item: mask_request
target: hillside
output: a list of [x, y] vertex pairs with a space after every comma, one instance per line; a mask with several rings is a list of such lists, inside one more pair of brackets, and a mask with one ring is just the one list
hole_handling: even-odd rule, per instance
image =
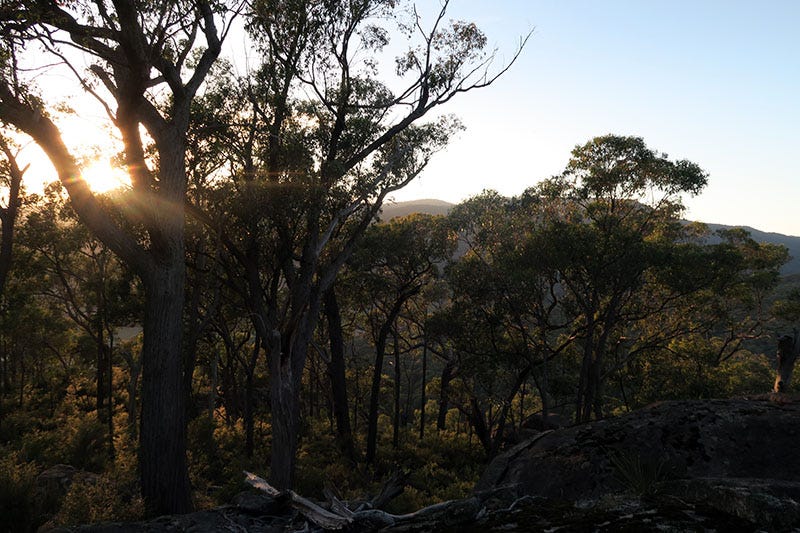
[[381, 214], [381, 219], [387, 221], [393, 218], [398, 217], [406, 216], [413, 213], [420, 213], [434, 215], [446, 215], [454, 205], [445, 201], [434, 199], [422, 199], [410, 201], [396, 202], [384, 205]]
[[[389, 220], [394, 217], [405, 216], [412, 213], [422, 213], [434, 215], [445, 215], [455, 205], [444, 201], [433, 199], [422, 199], [409, 201], [392, 203], [384, 206], [381, 216], [382, 220]], [[762, 231], [748, 226], [741, 226], [750, 233], [756, 241], [775, 244], [781, 244], [787, 247], [791, 259], [782, 269], [782, 275], [787, 276], [800, 274], [800, 237]], [[723, 229], [730, 229], [737, 226], [708, 223], [708, 227], [713, 232]]]

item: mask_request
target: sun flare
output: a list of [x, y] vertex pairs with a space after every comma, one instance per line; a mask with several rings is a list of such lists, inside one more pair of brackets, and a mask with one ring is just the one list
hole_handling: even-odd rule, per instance
[[101, 159], [93, 162], [83, 169], [82, 175], [93, 192], [98, 193], [104, 193], [122, 187], [130, 185], [129, 180], [125, 172], [118, 168], [111, 165], [106, 161]]

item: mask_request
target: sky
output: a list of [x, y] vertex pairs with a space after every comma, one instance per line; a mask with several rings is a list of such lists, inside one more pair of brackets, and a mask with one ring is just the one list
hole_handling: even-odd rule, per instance
[[497, 49], [498, 64], [510, 58], [521, 35], [535, 29], [517, 64], [491, 87], [455, 99], [446, 110], [456, 114], [467, 128], [444, 151], [436, 155], [418, 181], [393, 196], [396, 201], [431, 197], [456, 203], [489, 188], [511, 196], [563, 170], [574, 147], [602, 134], [641, 136], [650, 148], [669, 154], [670, 158], [692, 160], [709, 173], [709, 185], [698, 197], [685, 199], [688, 220], [748, 226], [767, 231], [800, 236], [800, 25], [800, 0], [602, 0], [451, 0], [449, 18], [475, 21]]
[[[641, 136], [649, 147], [677, 159], [690, 159], [709, 173], [709, 186], [697, 197], [684, 199], [687, 220], [749, 226], [761, 230], [800, 236], [800, 4], [799, 0], [451, 0], [447, 18], [476, 22], [497, 52], [496, 63], [500, 68], [512, 57], [522, 36], [534, 31], [516, 64], [491, 87], [457, 96], [442, 109], [459, 117], [466, 127], [414, 182], [392, 196], [395, 201], [432, 198], [456, 203], [489, 188], [511, 196], [563, 170], [574, 147], [596, 136], [608, 134]], [[73, 144], [83, 139], [90, 145], [110, 134], [101, 127], [108, 119], [100, 109], [78, 112], [64, 131]], [[231, 59], [238, 70], [246, 70], [253, 58], [242, 52], [244, 36], [229, 36]], [[111, 176], [107, 161], [93, 170], [106, 177], [109, 188], [125, 180], [122, 170]], [[439, 0], [417, 0], [421, 13], [431, 16], [438, 11]], [[47, 79], [49, 90], [68, 84], [70, 73], [60, 72], [65, 81]], [[81, 96], [70, 102], [80, 104]]]

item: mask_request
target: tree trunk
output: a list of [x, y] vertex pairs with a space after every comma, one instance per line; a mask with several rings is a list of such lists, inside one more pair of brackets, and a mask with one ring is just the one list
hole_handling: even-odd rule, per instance
[[341, 322], [341, 316], [334, 288], [330, 287], [326, 292], [324, 298], [324, 311], [327, 319], [331, 354], [328, 370], [331, 385], [333, 414], [336, 422], [337, 442], [343, 454], [351, 460], [355, 461], [356, 455], [349, 415], [348, 400], [346, 386], [346, 369], [344, 351], [344, 339]]
[[107, 427], [109, 443], [109, 451], [111, 459], [113, 460], [115, 456], [114, 435], [114, 412], [113, 377], [113, 362], [114, 344], [113, 333], [109, 332], [109, 342], [107, 359], [108, 381], [108, 402]]
[[245, 455], [249, 458], [253, 457], [254, 447], [254, 376], [259, 354], [261, 349], [261, 339], [260, 334], [256, 333], [253, 350], [245, 368], [246, 379], [245, 390], [244, 424], [245, 428]]
[[127, 388], [128, 398], [126, 409], [128, 416], [128, 431], [130, 436], [135, 439], [138, 435], [137, 428], [137, 393], [141, 367], [140, 359], [139, 361], [129, 346], [123, 353], [127, 363], [128, 363], [129, 379]]
[[107, 413], [104, 409], [106, 392], [108, 387], [105, 382], [106, 372], [108, 368], [108, 363], [106, 360], [106, 346], [102, 327], [101, 327], [96, 338], [96, 348], [97, 352], [96, 357], [96, 408], [98, 420], [101, 424], [106, 422], [106, 417]]
[[374, 366], [368, 414], [368, 423], [367, 440], [365, 462], [372, 463], [376, 455], [377, 437], [377, 425], [380, 395], [380, 388], [382, 373], [382, 369], [385, 352], [386, 344], [391, 327], [391, 321], [387, 321], [380, 329], [376, 346], [376, 357]]
[[253, 394], [254, 371], [249, 368], [244, 370], [246, 375], [245, 388], [244, 423], [245, 435], [245, 456], [252, 459], [254, 451], [254, 410], [253, 405], [254, 401]]
[[394, 380], [394, 408], [393, 431], [393, 437], [392, 442], [395, 449], [399, 447], [399, 431], [401, 412], [401, 377], [399, 343], [399, 335], [396, 322], [393, 336], [394, 344], [394, 351], [393, 349], [395, 371]]
[[778, 342], [777, 361], [777, 374], [773, 389], [774, 392], [786, 392], [790, 390], [793, 369], [800, 352], [800, 343], [799, 339], [800, 335], [796, 330], [792, 336], [786, 335], [781, 337]]
[[213, 348], [211, 355], [211, 364], [210, 387], [208, 406], [208, 417], [213, 422], [216, 405], [218, 380], [219, 355], [216, 348]]
[[449, 400], [450, 384], [455, 375], [454, 369], [455, 365], [453, 360], [451, 358], [446, 364], [442, 372], [441, 379], [439, 405], [439, 409], [437, 419], [437, 430], [441, 431], [446, 428], [446, 418], [449, 407]]
[[489, 428], [484, 417], [483, 412], [477, 400], [474, 396], [470, 398], [470, 404], [469, 421], [473, 429], [474, 427], [475, 434], [486, 452], [487, 456], [491, 456], [493, 447]]
[[421, 385], [420, 394], [421, 392], [420, 409], [420, 417], [419, 438], [421, 442], [424, 439], [425, 429], [425, 424], [426, 392], [427, 359], [427, 339], [423, 336], [422, 368]]
[[270, 482], [280, 489], [289, 489], [293, 485], [299, 434], [301, 381], [307, 346], [302, 340], [297, 339], [293, 342], [288, 342], [282, 347], [281, 334], [275, 334], [270, 346], [269, 356], [271, 373], [270, 380], [272, 420], [272, 441], [270, 471]]
[[[142, 391], [139, 459], [142, 493], [148, 513], [152, 515], [184, 513], [192, 510], [186, 455], [186, 405], [183, 385], [182, 330], [182, 316], [184, 296], [184, 269], [183, 254], [181, 253], [167, 266], [158, 266], [145, 279], [145, 305], [144, 338], [142, 353]], [[182, 242], [176, 246], [182, 250]]]
[[16, 158], [4, 140], [0, 138], [0, 148], [4, 153], [8, 162], [9, 184], [9, 195], [7, 207], [0, 209], [0, 221], [2, 225], [2, 232], [0, 236], [0, 295], [3, 294], [7, 278], [10, 271], [13, 255], [14, 226], [16, 222], [18, 209], [20, 202], [21, 181], [27, 168], [23, 169], [19, 168]]
[[587, 328], [587, 337], [584, 339], [582, 361], [579, 377], [579, 384], [576, 398], [575, 421], [577, 423], [588, 422], [591, 418], [591, 411], [593, 400], [592, 367], [594, 355], [594, 324], [589, 324]]

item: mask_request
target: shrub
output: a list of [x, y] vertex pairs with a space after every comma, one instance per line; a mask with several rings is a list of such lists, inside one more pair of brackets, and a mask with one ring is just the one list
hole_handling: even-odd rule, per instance
[[134, 521], [142, 518], [144, 514], [144, 506], [140, 496], [135, 492], [127, 481], [107, 476], [86, 476], [73, 482], [54, 521], [59, 524], [69, 526], [109, 521]]
[[0, 532], [16, 532], [33, 531], [38, 526], [34, 502], [36, 467], [34, 463], [22, 461], [18, 453], [0, 449]]
[[67, 462], [78, 469], [96, 472], [101, 472], [107, 465], [109, 457], [107, 435], [108, 435], [106, 427], [98, 422], [95, 417], [81, 419], [74, 427], [74, 432], [69, 440]]

